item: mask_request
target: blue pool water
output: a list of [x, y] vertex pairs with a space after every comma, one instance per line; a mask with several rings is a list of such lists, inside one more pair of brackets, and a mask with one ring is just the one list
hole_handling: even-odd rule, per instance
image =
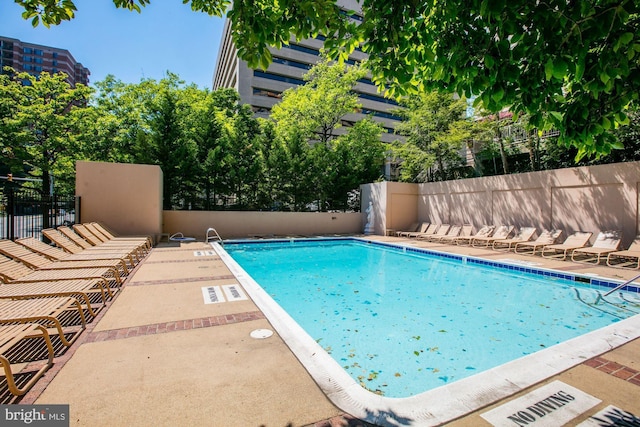
[[576, 288], [581, 298], [594, 301], [596, 293], [576, 281], [542, 276], [481, 265], [464, 264], [460, 259], [413, 253], [354, 240], [227, 244], [225, 249], [243, 269], [359, 383], [366, 389], [388, 397], [407, 397], [472, 375], [615, 322], [633, 313], [609, 305], [605, 311], [578, 302]]

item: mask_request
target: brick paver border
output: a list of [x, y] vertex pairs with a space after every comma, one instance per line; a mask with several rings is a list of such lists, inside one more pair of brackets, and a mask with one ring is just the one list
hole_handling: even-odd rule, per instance
[[634, 369], [602, 357], [596, 357], [583, 363], [585, 365], [593, 368], [631, 383], [637, 386], [640, 386], [640, 371]]

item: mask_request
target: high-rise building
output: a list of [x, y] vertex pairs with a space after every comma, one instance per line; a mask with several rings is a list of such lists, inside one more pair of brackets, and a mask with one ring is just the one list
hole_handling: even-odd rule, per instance
[[80, 83], [88, 86], [90, 71], [80, 63], [76, 61], [68, 50], [36, 44], [24, 42], [17, 39], [0, 36], [0, 72], [4, 72], [3, 67], [8, 66], [19, 72], [26, 72], [37, 77], [42, 71], [52, 73], [63, 72], [68, 75], [68, 82], [73, 86]]
[[[273, 105], [280, 101], [282, 94], [285, 90], [305, 83], [302, 77], [308, 70], [320, 60], [320, 50], [323, 44], [324, 37], [320, 36], [296, 42], [293, 37], [288, 45], [278, 49], [270, 48], [273, 59], [267, 70], [254, 70], [248, 67], [247, 62], [238, 58], [237, 50], [231, 37], [230, 22], [227, 18], [224, 28], [213, 79], [213, 89], [226, 88], [235, 88], [239, 93], [241, 102], [250, 105], [257, 116], [268, 117]], [[367, 116], [383, 125], [384, 130], [381, 140], [390, 143], [399, 137], [393, 133], [400, 118], [389, 111], [399, 105], [395, 101], [384, 97], [370, 79], [364, 78], [359, 80], [354, 89], [362, 106], [361, 110], [345, 116], [342, 123], [343, 128], [347, 128]], [[346, 10], [359, 10], [358, 2], [354, 0], [339, 0], [338, 4]], [[354, 64], [368, 57], [364, 52], [355, 50], [347, 63]], [[358, 15], [352, 15], [352, 19], [359, 19]]]

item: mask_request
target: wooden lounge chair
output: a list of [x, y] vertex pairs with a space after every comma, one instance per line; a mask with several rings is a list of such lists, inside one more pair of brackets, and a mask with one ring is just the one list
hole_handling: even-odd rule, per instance
[[99, 311], [107, 302], [112, 296], [109, 289], [104, 287], [103, 282], [93, 279], [80, 279], [76, 280], [69, 280], [20, 283], [0, 284], [0, 299], [20, 299], [41, 298], [64, 297], [72, 297], [76, 299], [87, 313], [93, 317], [97, 315]]
[[538, 249], [542, 250], [543, 247], [549, 245], [556, 243], [563, 233], [562, 230], [556, 230], [543, 230], [541, 234], [533, 241], [531, 241], [516, 243], [514, 247], [514, 252], [519, 254], [530, 255], [535, 255]]
[[151, 247], [146, 239], [142, 240], [137, 239], [133, 240], [127, 239], [107, 239], [106, 237], [95, 234], [96, 232], [92, 231], [89, 226], [82, 224], [76, 224], [72, 226], [74, 232], [94, 246], [100, 247], [101, 246], [110, 246], [128, 248], [137, 248], [145, 256], [151, 249]]
[[489, 236], [482, 236], [474, 237], [471, 241], [471, 246], [476, 247], [487, 247], [492, 245], [493, 241], [500, 239], [507, 239], [513, 231], [515, 227], [511, 225], [509, 226], [503, 225], [496, 228], [493, 233]]
[[578, 262], [598, 264], [610, 253], [618, 250], [621, 242], [621, 231], [603, 231], [598, 234], [595, 241], [591, 247], [578, 248], [573, 251], [571, 255], [571, 260]]
[[459, 236], [462, 230], [463, 225], [454, 225], [449, 227], [445, 234], [441, 234], [439, 229], [435, 235], [429, 237], [429, 236], [422, 238], [431, 242], [435, 242], [440, 243], [443, 239], [448, 238], [452, 239]]
[[[451, 228], [452, 227], [448, 224], [441, 224], [435, 233], [431, 234], [418, 235], [417, 238], [429, 241], [436, 241], [440, 238], [446, 236]], [[457, 233], [459, 234], [461, 226], [456, 226], [459, 227]]]
[[33, 269], [43, 270], [47, 270], [89, 268], [103, 268], [114, 269], [116, 274], [124, 278], [128, 272], [126, 265], [122, 260], [89, 260], [67, 261], [52, 261], [42, 255], [30, 250], [24, 246], [9, 240], [0, 240], [0, 253], [1, 253], [22, 263]]
[[98, 250], [86, 249], [80, 246], [71, 240], [58, 230], [54, 229], [43, 229], [42, 233], [46, 238], [50, 240], [59, 247], [71, 254], [77, 255], [77, 259], [80, 255], [87, 256], [94, 256], [98, 259], [111, 258], [119, 258], [126, 259], [130, 265], [137, 265], [141, 260], [134, 251], [134, 253], [128, 250], [116, 249], [106, 250], [102, 249]]
[[495, 226], [491, 225], [484, 225], [476, 234], [468, 236], [461, 236], [456, 239], [452, 242], [458, 245], [470, 245], [474, 238], [487, 237], [491, 236], [494, 230], [495, 230]]
[[[54, 357], [55, 353], [48, 333], [45, 327], [41, 325], [29, 323], [23, 323], [11, 325], [0, 325], [0, 365], [2, 366], [9, 391], [16, 396], [24, 395], [53, 364]], [[24, 385], [20, 386], [16, 383], [14, 369], [18, 370], [23, 367], [24, 361], [14, 361], [10, 360], [10, 351], [30, 339], [34, 339], [39, 338], [43, 339], [46, 345], [48, 357], [46, 364], [38, 368], [31, 378]], [[35, 361], [30, 359], [26, 361]]]
[[151, 236], [147, 235], [135, 236], [137, 235], [129, 236], [119, 236], [115, 234], [104, 225], [98, 222], [84, 224], [88, 227], [93, 230], [93, 229], [110, 240], [145, 240], [149, 246], [149, 250], [153, 245], [155, 239]]
[[101, 251], [105, 250], [112, 251], [116, 250], [125, 251], [136, 256], [137, 259], [142, 259], [146, 254], [138, 245], [104, 244], [94, 245], [79, 235], [71, 228], [65, 226], [61, 226], [56, 229], [83, 249], [90, 249], [96, 251], [100, 250]]
[[113, 262], [113, 265], [123, 270], [124, 275], [128, 275], [130, 271], [135, 265], [133, 262], [133, 258], [129, 257], [122, 258], [118, 257], [111, 257], [98, 254], [70, 254], [62, 249], [47, 244], [41, 241], [31, 237], [16, 239], [16, 242], [30, 250], [43, 256], [52, 261], [90, 261], [107, 260]]
[[416, 233], [420, 233], [424, 232], [430, 227], [430, 223], [426, 222], [422, 222], [414, 231], [404, 231], [399, 233], [398, 236], [403, 237], [410, 237], [416, 235]]
[[492, 245], [492, 249], [497, 250], [506, 250], [508, 251], [514, 248], [517, 243], [528, 242], [533, 236], [537, 231], [535, 227], [522, 227], [512, 238], [504, 239], [498, 239], [494, 240]]
[[412, 233], [418, 231], [419, 228], [421, 224], [419, 222], [415, 222], [406, 230], [404, 230], [396, 231], [395, 235], [398, 237], [402, 237], [405, 233]]
[[628, 267], [636, 269], [640, 268], [640, 235], [636, 237], [627, 250], [610, 252], [607, 257], [607, 265], [614, 267], [619, 267], [626, 268]]
[[[60, 341], [65, 346], [69, 346], [81, 335], [79, 330], [70, 331], [63, 323], [67, 326], [80, 326], [81, 330], [86, 327], [86, 321], [82, 307], [77, 299], [70, 297], [53, 297], [49, 298], [25, 299], [9, 300], [11, 299], [0, 299], [0, 324], [31, 323], [37, 323], [43, 325], [49, 330], [55, 330]], [[78, 323], [69, 322], [68, 319], [74, 319], [78, 319]], [[71, 340], [66, 337], [71, 335]]]
[[149, 251], [153, 248], [154, 239], [150, 236], [116, 236], [104, 226], [96, 222], [82, 224], [84, 227], [104, 242], [110, 241], [117, 242], [135, 242], [142, 243], [146, 246]]
[[546, 258], [550, 258], [564, 260], [576, 249], [584, 247], [589, 241], [593, 233], [591, 232], [579, 232], [575, 232], [569, 236], [565, 240], [562, 244], [555, 244], [544, 246], [541, 251], [540, 255]]
[[[416, 238], [430, 236], [435, 234], [439, 228], [440, 226], [436, 224], [423, 223], [423, 226], [422, 226], [420, 231], [418, 232], [413, 233], [409, 233], [408, 237], [412, 238]], [[428, 225], [425, 229], [424, 225], [426, 224]]]
[[82, 279], [94, 279], [102, 282], [103, 284], [111, 293], [122, 286], [122, 281], [118, 273], [114, 269], [104, 268], [84, 268], [70, 269], [48, 270], [33, 270], [24, 264], [0, 254], [0, 279], [6, 283], [22, 283]]
[[[437, 243], [446, 244], [450, 244], [460, 237], [470, 237], [473, 230], [473, 224], [463, 224], [460, 229], [459, 234], [455, 235], [452, 234], [456, 232], [450, 229], [447, 235], [440, 237], [437, 241]], [[452, 229], [455, 227], [457, 226], [453, 226]]]

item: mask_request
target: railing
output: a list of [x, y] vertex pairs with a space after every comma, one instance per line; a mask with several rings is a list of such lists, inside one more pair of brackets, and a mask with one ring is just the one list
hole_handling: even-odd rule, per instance
[[12, 239], [27, 237], [41, 238], [41, 230], [46, 228], [55, 227], [65, 224], [75, 223], [79, 215], [79, 204], [75, 197], [71, 196], [44, 195], [36, 190], [7, 187], [0, 194], [0, 239]]

